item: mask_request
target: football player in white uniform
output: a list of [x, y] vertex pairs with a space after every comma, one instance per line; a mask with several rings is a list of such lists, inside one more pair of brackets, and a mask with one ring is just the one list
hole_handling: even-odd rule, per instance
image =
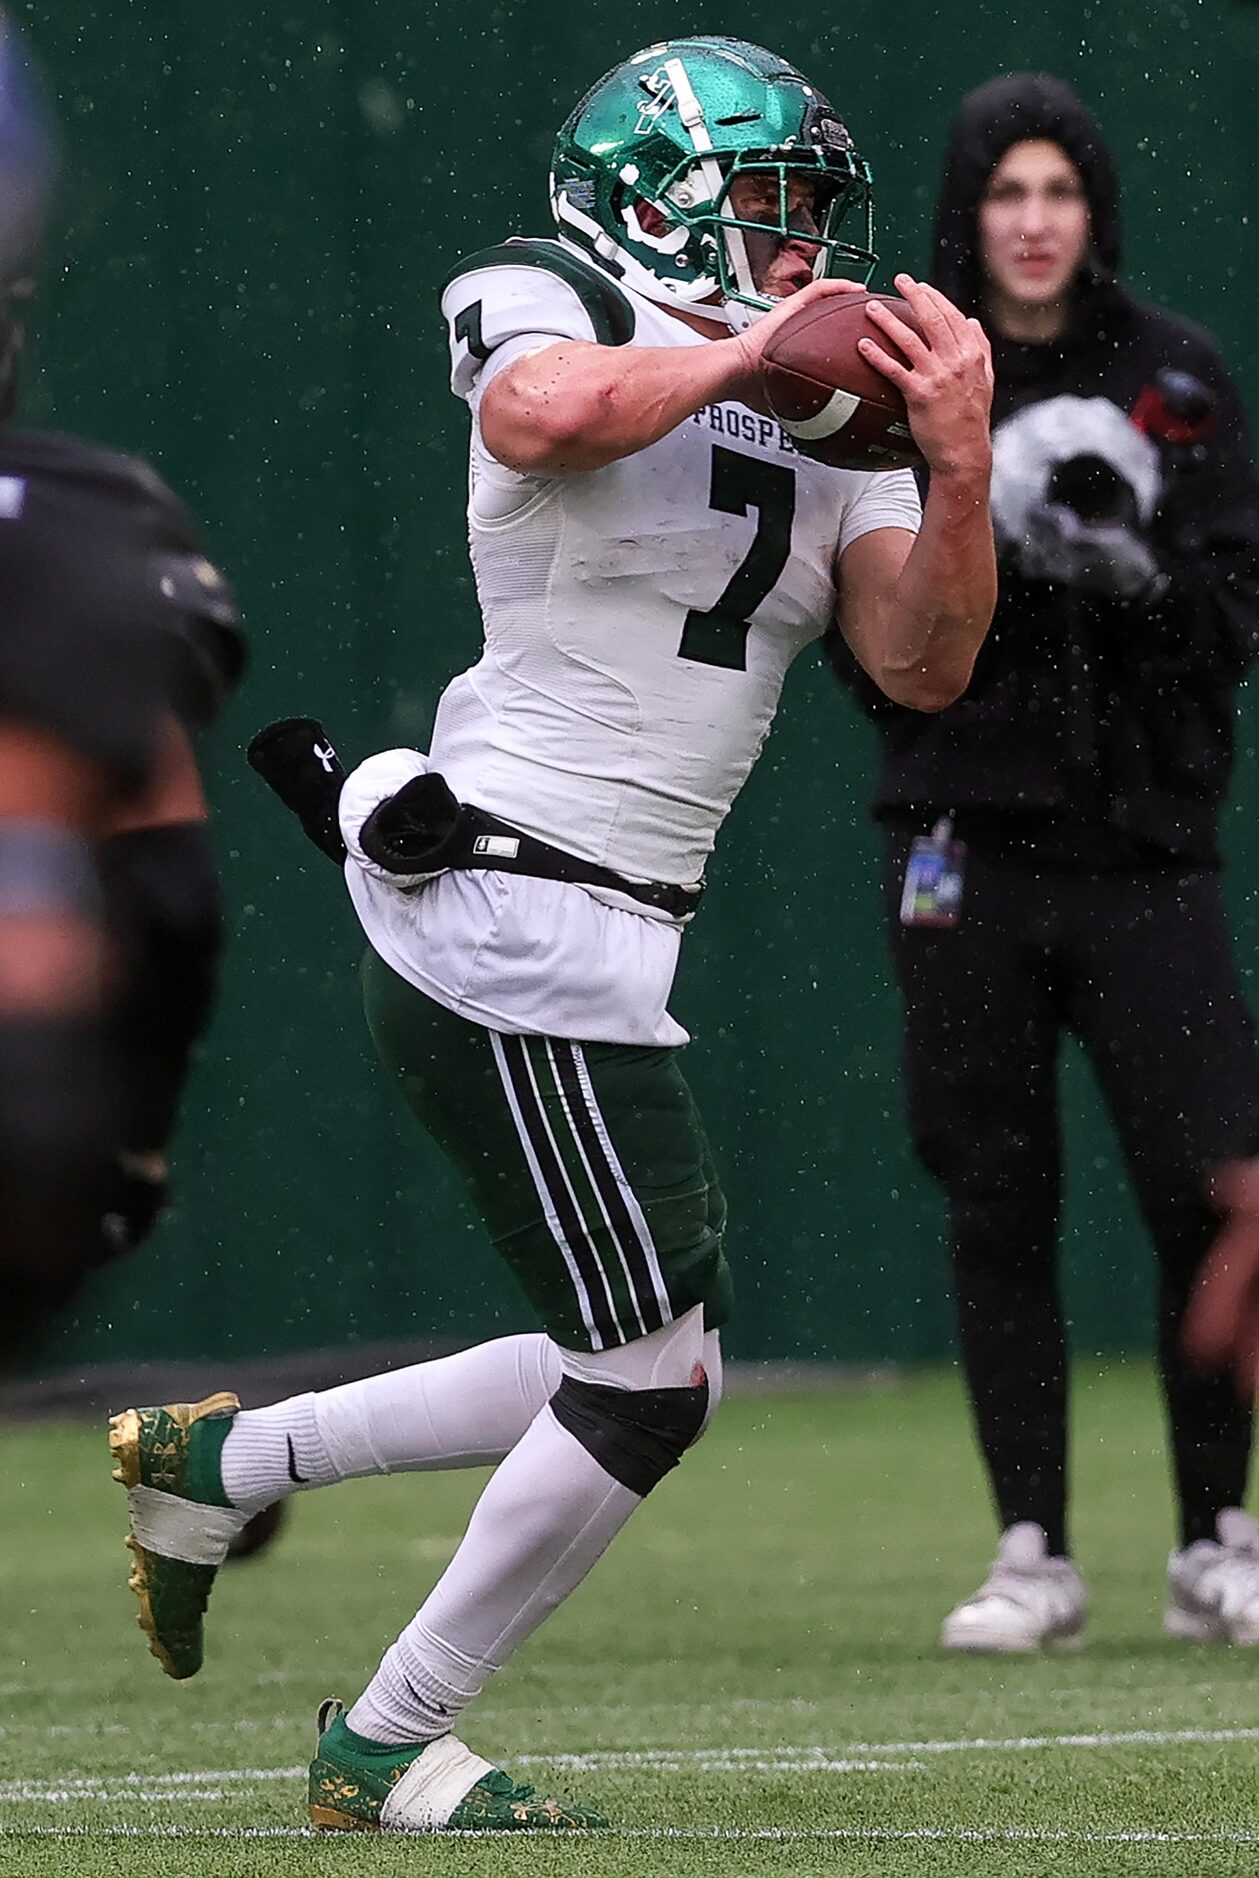
[[[761, 407], [757, 362], [781, 301], [846, 292], [869, 268], [869, 175], [832, 107], [782, 59], [736, 40], [695, 37], [649, 48], [602, 78], [560, 132], [552, 183], [557, 239], [510, 241], [461, 263], [445, 289], [455, 389], [472, 413], [469, 536], [485, 630], [483, 658], [444, 692], [429, 753], [389, 751], [356, 770], [339, 792], [348, 884], [371, 945], [364, 971], [369, 1024], [404, 1096], [449, 1157], [545, 1328], [437, 1362], [243, 1414], [232, 1396], [116, 1417], [113, 1440], [130, 1496], [143, 1622], [170, 1673], [190, 1675], [201, 1661], [201, 1611], [223, 1547], [239, 1520], [285, 1493], [365, 1473], [498, 1462], [455, 1558], [348, 1715], [326, 1704], [310, 1777], [316, 1825], [414, 1830], [602, 1825], [592, 1810], [543, 1800], [463, 1747], [451, 1728], [491, 1675], [581, 1579], [639, 1504], [701, 1434], [721, 1394], [719, 1328], [729, 1308], [723, 1200], [699, 1117], [676, 1059], [687, 1034], [666, 1009], [683, 926], [695, 911], [714, 838], [768, 731], [789, 661], [836, 618], [871, 676], [899, 703], [938, 710], [963, 691], [995, 601], [988, 503], [990, 365], [981, 330], [925, 284], [897, 279], [925, 334], [920, 341], [888, 312], [872, 313], [868, 355], [904, 392], [915, 437], [933, 472], [924, 513], [911, 475], [840, 472], [800, 457]], [[880, 329], [905, 352], [904, 366], [878, 346]]]

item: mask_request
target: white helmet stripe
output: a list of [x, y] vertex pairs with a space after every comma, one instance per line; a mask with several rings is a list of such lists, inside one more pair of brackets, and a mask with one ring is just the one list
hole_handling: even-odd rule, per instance
[[720, 167], [712, 153], [713, 145], [706, 125], [703, 108], [691, 84], [682, 59], [676, 57], [667, 61], [664, 67], [674, 91], [680, 120], [687, 132], [700, 161], [698, 166], [711, 199], [715, 202], [721, 191], [723, 179]]
[[[698, 166], [710, 199], [715, 203], [719, 198], [724, 180], [718, 163], [712, 154], [713, 146], [706, 124], [703, 108], [692, 86], [682, 58], [676, 57], [667, 60], [664, 67], [674, 91], [680, 121], [687, 132], [700, 159]], [[742, 232], [735, 227], [722, 230], [736, 282], [742, 294], [755, 296], [756, 289]]]
[[680, 120], [690, 136], [693, 146], [698, 153], [707, 153], [714, 149], [707, 127], [702, 106], [691, 84], [682, 58], [674, 57], [666, 62], [664, 67], [675, 95]]

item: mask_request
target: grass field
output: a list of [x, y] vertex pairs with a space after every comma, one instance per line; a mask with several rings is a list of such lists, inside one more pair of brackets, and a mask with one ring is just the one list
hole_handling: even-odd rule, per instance
[[621, 1829], [596, 1841], [310, 1839], [304, 1829], [302, 1770], [320, 1697], [354, 1693], [452, 1550], [480, 1477], [442, 1476], [363, 1482], [303, 1499], [277, 1551], [223, 1575], [213, 1598], [208, 1666], [191, 1684], [174, 1686], [147, 1655], [125, 1584], [121, 1492], [111, 1484], [102, 1432], [78, 1426], [0, 1429], [0, 1871], [4, 1878], [160, 1874], [162, 1878], [412, 1873], [540, 1878], [683, 1878], [683, 1874], [1044, 1875], [1136, 1873], [1194, 1878], [1253, 1872], [1259, 1862], [1259, 1657], [1167, 1644], [1158, 1625], [1168, 1522], [1160, 1423], [1149, 1373], [1131, 1368], [1079, 1376], [1077, 1549], [1095, 1596], [1087, 1650], [1054, 1660], [956, 1661], [934, 1648], [940, 1614], [980, 1575], [993, 1541], [955, 1379], [937, 1374], [867, 1392], [729, 1399], [705, 1443], [645, 1507], [590, 1581], [490, 1689], [464, 1728], [474, 1744], [551, 1789], [603, 1805]]

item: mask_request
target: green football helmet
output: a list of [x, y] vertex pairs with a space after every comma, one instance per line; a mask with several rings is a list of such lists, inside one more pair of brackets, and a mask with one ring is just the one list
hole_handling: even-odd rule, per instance
[[[725, 37], [695, 36], [655, 44], [612, 69], [580, 102], [558, 134], [551, 180], [552, 205], [561, 239], [577, 247], [625, 285], [662, 304], [695, 307], [705, 301], [737, 331], [775, 304], [757, 289], [758, 266], [793, 236], [816, 246], [815, 277], [843, 274], [867, 281], [874, 265], [870, 173], [832, 105], [791, 66], [758, 46]], [[736, 178], [753, 172], [777, 181], [777, 206], [740, 219], [731, 212], [730, 191]], [[789, 199], [788, 177], [811, 183], [811, 207], [803, 210]], [[653, 204], [668, 220], [648, 231], [639, 215], [642, 204]], [[856, 240], [841, 237], [841, 227], [855, 223]], [[773, 188], [760, 191], [759, 203], [773, 203]]]

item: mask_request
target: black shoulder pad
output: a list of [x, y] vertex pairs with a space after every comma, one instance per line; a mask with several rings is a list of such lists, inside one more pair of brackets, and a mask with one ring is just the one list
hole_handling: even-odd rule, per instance
[[626, 344], [633, 336], [636, 321], [633, 306], [623, 291], [595, 264], [587, 262], [558, 242], [546, 239], [512, 238], [460, 261], [443, 285], [443, 292], [455, 281], [468, 273], [497, 266], [536, 267], [553, 275], [574, 289], [591, 320], [597, 343], [616, 346]]

